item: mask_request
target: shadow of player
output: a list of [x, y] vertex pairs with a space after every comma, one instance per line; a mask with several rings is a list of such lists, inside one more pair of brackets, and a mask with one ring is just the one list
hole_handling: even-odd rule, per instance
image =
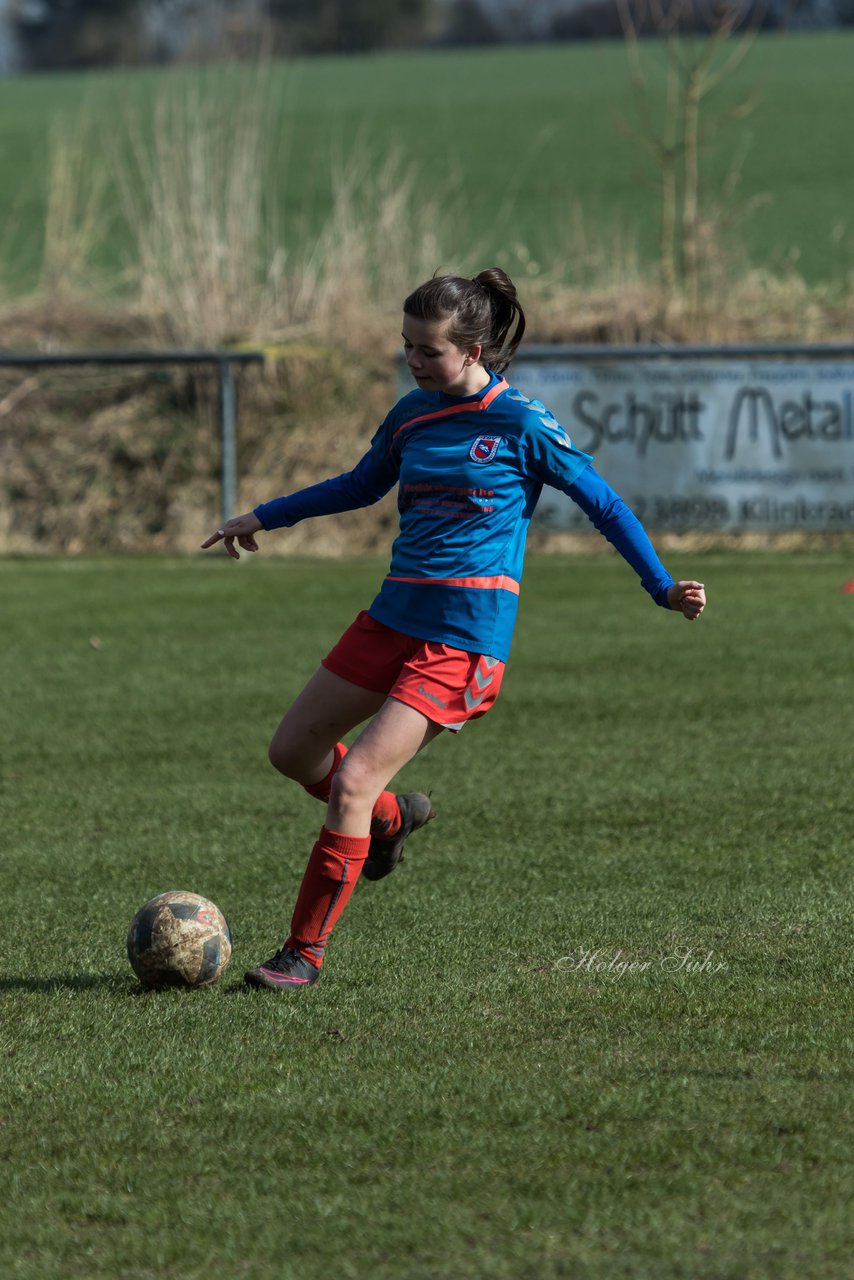
[[114, 974], [70, 974], [47, 976], [8, 976], [0, 977], [0, 992], [25, 991], [47, 995], [69, 992], [80, 993], [84, 992], [101, 991], [124, 995], [133, 993], [139, 988], [132, 978]]

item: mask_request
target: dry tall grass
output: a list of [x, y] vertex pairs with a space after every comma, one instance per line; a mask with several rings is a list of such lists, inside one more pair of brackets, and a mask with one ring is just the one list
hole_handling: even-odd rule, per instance
[[268, 254], [264, 234], [265, 157], [262, 148], [266, 123], [263, 99], [238, 101], [234, 112], [225, 120], [211, 96], [189, 89], [179, 98], [172, 93], [156, 101], [151, 134], [138, 119], [127, 122], [129, 149], [120, 139], [115, 146], [116, 173], [133, 249], [129, 272], [138, 306], [162, 341], [214, 347], [243, 335], [255, 322], [265, 323], [274, 307], [282, 268], [281, 254]]
[[130, 272], [136, 305], [167, 342], [213, 346], [236, 341], [271, 344], [309, 333], [338, 337], [378, 308], [386, 307], [410, 282], [433, 270], [438, 256], [438, 228], [450, 212], [435, 200], [414, 197], [418, 174], [397, 154], [379, 154], [366, 137], [345, 156], [318, 157], [317, 166], [331, 170], [332, 208], [320, 226], [309, 231], [303, 219], [286, 219], [277, 199], [278, 177], [271, 171], [283, 149], [281, 118], [273, 113], [263, 71], [252, 90], [240, 95], [233, 111], [223, 112], [217, 94], [179, 86], [166, 92], [155, 104], [153, 121], [128, 119], [125, 136], [114, 144], [115, 166], [133, 251]]
[[[476, 243], [459, 244], [461, 192], [444, 191], [425, 201], [418, 175], [399, 155], [380, 155], [367, 139], [349, 155], [317, 160], [332, 167], [333, 205], [311, 237], [282, 216], [269, 170], [282, 150], [262, 70], [254, 88], [223, 113], [217, 93], [168, 88], [151, 117], [111, 122], [111, 136], [95, 138], [91, 120], [72, 121], [54, 131], [41, 292], [33, 299], [6, 305], [3, 321], [6, 347], [171, 346], [259, 345], [270, 354], [265, 371], [240, 375], [240, 504], [242, 508], [351, 466], [395, 395], [393, 365], [401, 297], [437, 267], [469, 273], [486, 265]], [[0, 522], [0, 550], [192, 550], [218, 515], [218, 460], [213, 379], [200, 372], [144, 373], [125, 371], [26, 375], [7, 369], [0, 377], [0, 473], [6, 497]], [[850, 335], [854, 295], [811, 290], [795, 275], [779, 280], [723, 253], [712, 221], [702, 227], [704, 286], [698, 304], [663, 289], [639, 267], [628, 237], [619, 243], [596, 234], [577, 211], [542, 268], [523, 245], [510, 246], [502, 263], [519, 282], [533, 340], [572, 342], [822, 340]], [[386, 546], [395, 515], [388, 501], [381, 508], [299, 527], [278, 543], [289, 551], [367, 551]], [[126, 219], [131, 249], [120, 300], [106, 304], [93, 264], [100, 238], [117, 216]]]
[[52, 307], [62, 298], [85, 291], [96, 295], [93, 259], [96, 249], [110, 222], [108, 197], [108, 170], [99, 158], [101, 140], [95, 122], [84, 113], [70, 130], [64, 122], [56, 120], [51, 128], [47, 176], [47, 194], [42, 258], [41, 291], [48, 306]]

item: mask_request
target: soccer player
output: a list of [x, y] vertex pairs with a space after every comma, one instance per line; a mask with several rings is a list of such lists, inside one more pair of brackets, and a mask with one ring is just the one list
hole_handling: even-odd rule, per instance
[[[287, 940], [274, 956], [245, 975], [248, 984], [284, 992], [313, 985], [319, 978], [327, 942], [360, 876], [377, 881], [398, 866], [406, 839], [434, 816], [430, 799], [422, 793], [394, 794], [386, 789], [398, 771], [443, 730], [454, 732], [492, 707], [500, 688], [515, 622], [528, 526], [544, 483], [568, 493], [630, 565], [655, 603], [694, 621], [706, 607], [704, 584], [693, 580], [675, 582], [663, 566], [638, 520], [544, 406], [509, 385], [503, 376], [524, 334], [525, 319], [513, 282], [496, 267], [469, 278], [437, 276], [418, 287], [404, 302], [403, 338], [406, 361], [418, 388], [394, 405], [353, 470], [231, 518], [201, 545], [207, 549], [222, 540], [230, 557], [258, 550], [258, 532], [294, 526], [299, 520], [373, 505], [397, 484], [401, 531], [393, 545], [390, 568], [371, 606], [354, 620], [284, 716], [269, 746], [271, 764], [328, 806], [299, 891]], [[348, 752], [341, 739], [367, 720], [366, 726]]]

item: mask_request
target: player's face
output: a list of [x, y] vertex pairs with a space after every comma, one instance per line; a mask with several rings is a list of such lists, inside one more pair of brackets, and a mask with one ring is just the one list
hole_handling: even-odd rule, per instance
[[439, 390], [452, 395], [464, 395], [473, 394], [488, 382], [489, 376], [479, 362], [481, 347], [464, 350], [451, 343], [447, 335], [450, 319], [434, 321], [422, 320], [404, 314], [403, 323], [404, 352], [410, 372], [420, 387], [426, 390]]

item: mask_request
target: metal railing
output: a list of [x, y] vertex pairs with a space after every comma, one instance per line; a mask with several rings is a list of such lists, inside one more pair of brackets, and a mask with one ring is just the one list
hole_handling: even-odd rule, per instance
[[747, 343], [726, 345], [672, 345], [644, 344], [617, 346], [589, 344], [563, 345], [523, 345], [516, 354], [519, 361], [527, 357], [540, 360], [556, 358], [583, 361], [599, 360], [666, 359], [715, 359], [724, 360], [738, 358], [834, 358], [854, 356], [854, 343]]
[[37, 367], [93, 365], [146, 365], [150, 366], [183, 365], [211, 365], [216, 367], [218, 376], [218, 419], [221, 454], [221, 510], [223, 522], [235, 513], [237, 486], [236, 435], [236, 399], [232, 366], [263, 363], [265, 357], [262, 351], [233, 351], [202, 350], [198, 351], [98, 351], [79, 353], [27, 353], [0, 351], [0, 367], [32, 368]]

